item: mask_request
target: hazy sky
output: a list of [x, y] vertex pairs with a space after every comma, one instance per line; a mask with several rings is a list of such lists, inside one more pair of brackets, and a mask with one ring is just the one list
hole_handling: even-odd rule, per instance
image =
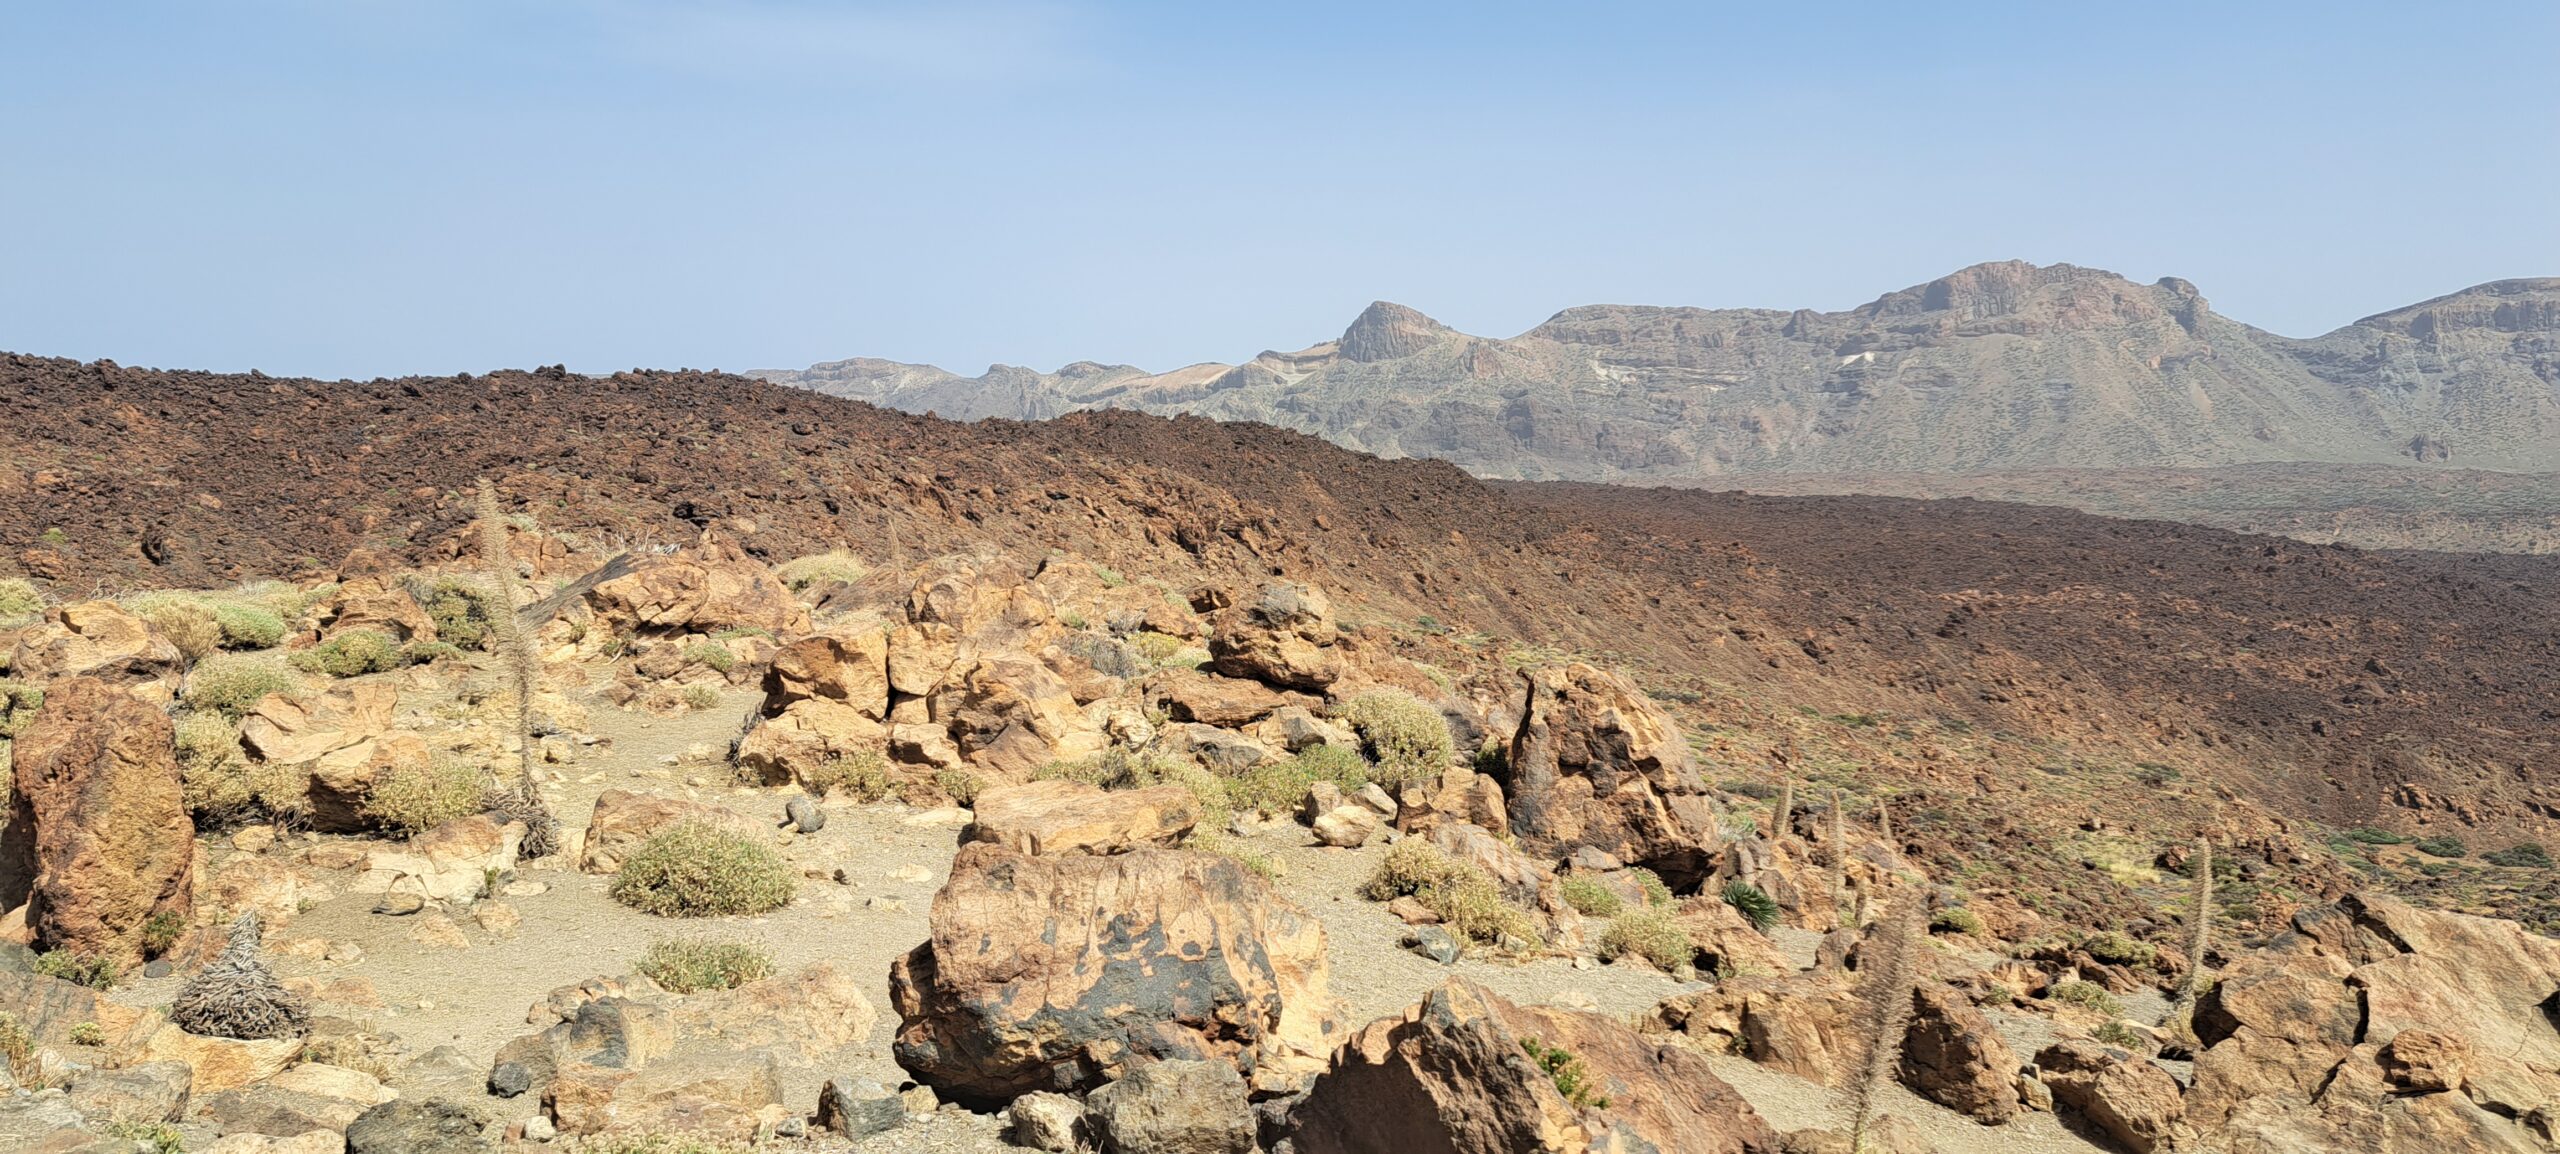
[[960, 368], [1100, 359], [1162, 368], [1328, 339], [1373, 298], [1396, 299], [1469, 331], [1510, 336], [1566, 306], [1591, 302], [1844, 308], [1978, 261], [2015, 257], [2193, 279], [2224, 314], [2297, 336], [2488, 279], [2560, 274], [2560, 4], [1771, 4], [686, 3], [673, 0], [313, 0], [56, 3], [0, 0], [0, 349], [153, 365], [357, 377], [533, 365], [767, 367], [870, 354]]

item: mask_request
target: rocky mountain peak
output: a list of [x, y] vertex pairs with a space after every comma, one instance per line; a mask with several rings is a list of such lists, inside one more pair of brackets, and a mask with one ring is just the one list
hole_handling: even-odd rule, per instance
[[1375, 301], [1346, 330], [1339, 342], [1340, 355], [1350, 361], [1366, 363], [1410, 356], [1427, 348], [1452, 330], [1416, 310], [1386, 301]]

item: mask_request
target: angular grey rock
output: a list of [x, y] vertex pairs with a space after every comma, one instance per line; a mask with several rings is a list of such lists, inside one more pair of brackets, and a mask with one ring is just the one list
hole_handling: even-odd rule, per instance
[[1123, 1078], [1088, 1095], [1088, 1112], [1106, 1147], [1118, 1154], [1252, 1154], [1258, 1128], [1242, 1077], [1232, 1064], [1222, 1061], [1164, 1060], [1141, 1066]]
[[358, 1116], [346, 1129], [347, 1154], [484, 1154], [494, 1148], [481, 1136], [482, 1124], [471, 1112], [441, 1099], [413, 1100], [403, 1098], [381, 1104]]
[[907, 1121], [907, 1105], [898, 1094], [876, 1081], [839, 1077], [828, 1080], [822, 1088], [817, 1109], [817, 1122], [820, 1127], [852, 1139], [858, 1139], [899, 1127]]
[[1464, 950], [1454, 936], [1438, 926], [1421, 926], [1410, 929], [1403, 941], [1408, 950], [1444, 965], [1454, 966], [1460, 959]]
[[786, 824], [803, 834], [816, 833], [825, 827], [828, 817], [816, 800], [804, 795], [790, 800], [785, 806]]

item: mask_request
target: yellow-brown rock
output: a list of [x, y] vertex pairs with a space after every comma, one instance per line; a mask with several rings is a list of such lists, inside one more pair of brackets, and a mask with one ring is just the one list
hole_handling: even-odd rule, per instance
[[184, 920], [192, 912], [193, 826], [184, 807], [168, 715], [95, 678], [77, 677], [54, 682], [32, 724], [14, 743], [15, 791], [30, 820], [36, 876], [29, 897], [29, 920], [38, 946], [134, 964], [141, 959], [141, 929], [157, 913]]
[[996, 1104], [1033, 1089], [1089, 1089], [1152, 1057], [1232, 1061], [1255, 1086], [1279, 1088], [1322, 1067], [1338, 1036], [1322, 924], [1228, 858], [1185, 851], [1141, 850], [1115, 855], [1029, 856], [987, 842], [963, 845], [933, 906], [931, 938], [892, 965], [891, 994], [902, 1022], [894, 1052], [900, 1064], [949, 1099]]
[[984, 789], [973, 802], [974, 822], [962, 832], [963, 841], [988, 842], [1030, 855], [1077, 853], [1109, 854], [1150, 847], [1173, 847], [1198, 822], [1199, 803], [1186, 788], [1169, 785], [1113, 793], [1073, 780], [1053, 779]]

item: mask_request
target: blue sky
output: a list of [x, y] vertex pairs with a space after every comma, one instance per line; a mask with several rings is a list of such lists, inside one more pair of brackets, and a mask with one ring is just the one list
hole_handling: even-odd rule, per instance
[[2541, 0], [2490, 4], [1536, 5], [679, 2], [675, 0], [260, 0], [72, 4], [0, 0], [0, 349], [164, 366], [361, 377], [566, 362], [574, 368], [788, 366], [858, 354], [979, 368], [1097, 358], [1163, 368], [1327, 339], [1373, 298], [1396, 299], [1469, 331], [1509, 336], [1570, 305], [1598, 302], [1841, 309], [1984, 259], [2062, 261], [2196, 281], [2224, 314], [2297, 336], [2488, 279], [2560, 274], [2560, 6]]

